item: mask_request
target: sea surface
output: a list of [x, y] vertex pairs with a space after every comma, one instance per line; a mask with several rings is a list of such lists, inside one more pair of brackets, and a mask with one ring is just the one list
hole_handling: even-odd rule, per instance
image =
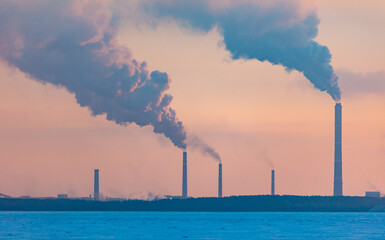
[[0, 239], [310, 239], [363, 239], [367, 240], [374, 239], [385, 239], [385, 213], [230, 213], [182, 212], [0, 212]]

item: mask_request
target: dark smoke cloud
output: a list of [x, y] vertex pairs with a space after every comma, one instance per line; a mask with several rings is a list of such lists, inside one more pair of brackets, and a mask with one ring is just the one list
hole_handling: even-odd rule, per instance
[[328, 92], [335, 101], [340, 101], [340, 90], [338, 86], [338, 79], [330, 63], [331, 55], [327, 47], [321, 45], [313, 40], [317, 35], [319, 20], [314, 11], [301, 17], [300, 2], [293, 0], [256, 1], [246, 0], [230, 0], [226, 1], [206, 0], [185, 1], [181, 0], [164, 0], [162, 1], [150, 1], [146, 6], [147, 11], [158, 18], [169, 17], [175, 18], [186, 27], [208, 31], [217, 26], [223, 37], [223, 41], [227, 49], [232, 55], [233, 59], [257, 59], [261, 61], [268, 61], [275, 65], [283, 65], [287, 71], [296, 70], [303, 73], [305, 77], [309, 79], [317, 89]]
[[177, 118], [175, 112], [170, 106], [173, 97], [165, 92], [169, 89], [170, 80], [167, 74], [157, 71], [150, 72], [144, 62], [139, 62], [132, 58], [130, 51], [116, 43], [118, 19], [108, 6], [108, 1], [66, 0], [57, 1], [1, 0], [0, 5], [0, 57], [42, 83], [50, 83], [56, 86], [63, 87], [75, 95], [78, 104], [84, 107], [88, 107], [93, 115], [106, 114], [107, 119], [122, 125], [134, 123], [140, 126], [152, 125], [155, 133], [165, 134], [178, 148], [185, 148], [186, 133], [182, 124]]
[[212, 158], [220, 163], [221, 163], [221, 158], [219, 154], [211, 147], [201, 140], [201, 139], [194, 135], [189, 135], [187, 139], [188, 148], [189, 148], [193, 150], [198, 150], [204, 155], [210, 156]]
[[368, 95], [368, 94], [381, 95], [385, 94], [385, 72], [356, 73], [347, 71], [338, 71], [338, 75], [340, 76], [340, 83], [345, 97], [359, 96]]

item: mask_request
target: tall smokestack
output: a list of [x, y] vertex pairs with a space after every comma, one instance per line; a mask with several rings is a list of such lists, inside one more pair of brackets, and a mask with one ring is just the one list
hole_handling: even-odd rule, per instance
[[275, 172], [273, 169], [271, 172], [271, 195], [275, 195]]
[[182, 185], [182, 198], [187, 198], [187, 152], [183, 152], [183, 168]]
[[222, 198], [222, 163], [219, 163], [219, 167], [218, 182], [218, 198]]
[[336, 103], [335, 108], [335, 152], [334, 173], [334, 196], [341, 196], [343, 195], [342, 184], [342, 108], [341, 103]]
[[99, 169], [95, 169], [94, 172], [94, 200], [97, 201], [99, 200]]

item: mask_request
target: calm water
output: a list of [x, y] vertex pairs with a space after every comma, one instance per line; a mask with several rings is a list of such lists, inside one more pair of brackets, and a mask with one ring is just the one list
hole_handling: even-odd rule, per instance
[[0, 212], [0, 239], [385, 239], [385, 213], [210, 213], [130, 212]]

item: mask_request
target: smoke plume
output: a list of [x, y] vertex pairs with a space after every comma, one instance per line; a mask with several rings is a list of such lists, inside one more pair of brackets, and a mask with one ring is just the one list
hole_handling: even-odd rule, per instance
[[258, 0], [197, 0], [191, 1], [169, 0], [147, 2], [146, 8], [148, 12], [157, 18], [171, 17], [179, 21], [185, 27], [208, 31], [217, 26], [223, 37], [223, 42], [226, 48], [232, 55], [232, 59], [256, 59], [260, 61], [268, 61], [274, 65], [283, 65], [287, 71], [296, 70], [303, 73], [306, 78], [319, 90], [328, 92], [335, 101], [340, 101], [340, 90], [338, 84], [338, 79], [330, 63], [331, 55], [327, 47], [321, 45], [314, 40], [318, 32], [319, 19], [314, 11], [304, 12], [302, 4], [299, 0], [274, 0], [270, 1]]
[[266, 164], [273, 170], [274, 168], [274, 164], [268, 154], [266, 149], [263, 149], [258, 152], [257, 160], [261, 160]]
[[220, 163], [221, 163], [221, 158], [219, 154], [211, 147], [201, 140], [201, 139], [194, 135], [189, 135], [187, 139], [187, 144], [188, 148], [190, 148], [194, 150], [198, 150], [204, 155], [209, 156]]
[[170, 79], [166, 73], [156, 71], [150, 72], [144, 62], [139, 62], [134, 59], [128, 49], [117, 44], [116, 37], [118, 29], [118, 19], [109, 6], [110, 1], [65, 0], [61, 1], [42, 0], [38, 1], [20, 0], [1, 0], [0, 5], [0, 57], [38, 81], [65, 88], [70, 92], [74, 94], [79, 105], [90, 109], [92, 115], [105, 114], [107, 119], [121, 125], [134, 123], [140, 126], [152, 126], [155, 133], [160, 133], [171, 139], [175, 146], [184, 149], [186, 136], [182, 122], [178, 121], [175, 112], [170, 106], [173, 97], [165, 92], [169, 89]]

